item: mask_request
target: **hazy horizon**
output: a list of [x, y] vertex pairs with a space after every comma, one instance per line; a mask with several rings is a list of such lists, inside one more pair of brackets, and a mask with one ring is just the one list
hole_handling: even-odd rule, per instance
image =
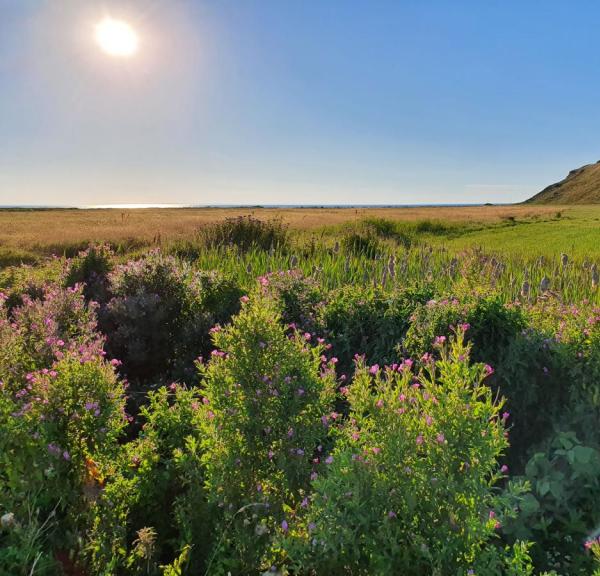
[[[574, 5], [556, 1], [542, 4], [433, 1], [428, 3], [347, 1], [283, 3], [272, 0], [233, 1], [135, 0], [54, 0], [50, 2], [0, 0], [0, 205], [182, 204], [187, 205], [401, 205], [506, 203], [523, 201], [574, 168], [600, 159], [598, 100], [600, 82], [593, 73], [600, 47], [596, 26], [600, 6], [588, 0]], [[107, 16], [128, 22], [139, 37], [139, 50], [130, 58], [112, 58], [98, 49], [93, 30]]]

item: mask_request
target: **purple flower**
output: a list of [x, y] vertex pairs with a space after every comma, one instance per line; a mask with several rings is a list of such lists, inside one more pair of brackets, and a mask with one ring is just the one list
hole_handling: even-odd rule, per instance
[[388, 518], [393, 519], [393, 518], [397, 518], [397, 514], [393, 511], [389, 511], [388, 514]]
[[325, 460], [325, 463], [329, 465], [333, 463], [333, 456], [329, 455]]
[[65, 461], [69, 461], [71, 458], [71, 457], [68, 451], [64, 450], [62, 454], [63, 458]]
[[500, 472], [503, 474], [507, 474], [509, 469], [507, 465], [502, 465], [501, 469], [500, 467]]
[[287, 533], [288, 529], [288, 524], [286, 520], [284, 519], [281, 524], [282, 531], [285, 533]]

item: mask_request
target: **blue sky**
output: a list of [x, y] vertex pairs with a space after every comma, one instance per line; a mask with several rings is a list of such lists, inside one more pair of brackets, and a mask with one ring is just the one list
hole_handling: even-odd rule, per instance
[[[594, 1], [368, 0], [86, 0], [0, 0], [0, 204], [214, 203], [221, 204], [459, 203], [520, 201], [580, 165], [600, 160], [600, 36], [597, 32], [600, 4]], [[94, 25], [106, 15], [128, 21], [140, 35], [140, 53], [127, 60], [115, 60], [101, 53], [94, 41]]]

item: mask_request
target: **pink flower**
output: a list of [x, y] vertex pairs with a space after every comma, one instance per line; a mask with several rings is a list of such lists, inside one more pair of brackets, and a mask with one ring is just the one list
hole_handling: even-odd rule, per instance
[[438, 433], [436, 437], [437, 442], [440, 443], [440, 444], [445, 442], [445, 437], [442, 433]]
[[382, 399], [378, 399], [375, 405], [378, 408], [382, 408], [384, 405], [384, 403]]
[[485, 364], [484, 369], [484, 373], [486, 378], [494, 373], [494, 369], [488, 364]]
[[416, 439], [416, 444], [420, 446], [421, 445], [423, 444], [424, 440], [423, 436], [420, 434], [419, 434]]
[[500, 472], [503, 474], [507, 474], [509, 469], [507, 465], [502, 465], [501, 469], [500, 467]]
[[379, 370], [379, 365], [377, 364], [373, 364], [369, 369], [369, 373], [373, 375], [377, 374]]
[[246, 303], [249, 302], [249, 297], [245, 295], [241, 297], [240, 300], [242, 303]]

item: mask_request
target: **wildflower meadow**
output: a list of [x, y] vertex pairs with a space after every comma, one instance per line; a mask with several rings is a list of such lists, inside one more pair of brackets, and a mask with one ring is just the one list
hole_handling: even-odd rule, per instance
[[319, 237], [294, 234], [280, 223], [240, 218], [212, 225], [196, 238], [149, 250], [94, 244], [75, 255], [40, 258], [35, 265], [8, 266], [0, 270], [0, 574], [9, 576], [310, 575], [502, 576], [600, 574], [600, 301], [597, 252], [586, 258], [566, 252], [540, 256], [504, 255], [479, 249], [455, 250], [419, 241], [383, 221], [368, 221], [342, 234]]

